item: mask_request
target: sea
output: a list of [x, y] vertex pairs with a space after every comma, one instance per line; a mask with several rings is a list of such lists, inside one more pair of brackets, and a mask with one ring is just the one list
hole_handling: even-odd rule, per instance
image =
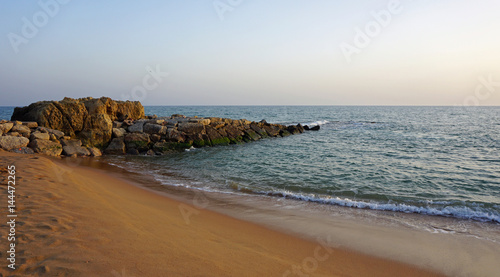
[[[312, 202], [321, 205], [428, 215], [500, 224], [500, 107], [470, 107], [366, 106], [146, 106], [145, 111], [147, 115], [168, 116], [175, 114], [204, 117], [220, 117], [285, 124], [320, 125], [321, 129], [283, 138], [271, 138], [245, 144], [194, 149], [161, 156], [131, 156], [109, 157], [104, 160], [110, 164], [138, 173], [150, 175], [164, 186], [239, 195], [255, 195], [276, 200], [284, 198], [300, 202]], [[14, 107], [0, 107], [0, 119], [9, 119]]]

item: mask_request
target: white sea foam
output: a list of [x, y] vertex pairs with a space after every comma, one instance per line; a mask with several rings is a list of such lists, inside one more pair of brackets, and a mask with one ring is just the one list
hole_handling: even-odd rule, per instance
[[345, 198], [333, 197], [320, 197], [313, 195], [308, 195], [298, 194], [287, 191], [277, 191], [272, 193], [266, 192], [258, 192], [259, 194], [263, 194], [275, 196], [282, 196], [287, 198], [324, 204], [331, 204], [340, 206], [364, 209], [410, 213], [414, 213], [437, 216], [454, 217], [464, 219], [470, 219], [487, 222], [488, 221], [500, 223], [500, 215], [480, 208], [473, 209], [465, 206], [448, 206], [436, 207], [424, 206], [420, 207], [406, 204], [384, 203], [378, 203], [353, 200]]
[[324, 125], [330, 122], [326, 120], [320, 120], [318, 121], [313, 122], [309, 123], [306, 123], [302, 125], [306, 125], [310, 127], [312, 126], [323, 125]]

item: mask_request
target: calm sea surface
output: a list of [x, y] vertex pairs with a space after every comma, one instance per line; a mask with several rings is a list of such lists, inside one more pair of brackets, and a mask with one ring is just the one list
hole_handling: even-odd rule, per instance
[[[248, 144], [198, 149], [154, 157], [134, 156], [111, 157], [110, 163], [138, 172], [150, 174], [167, 186], [178, 186], [219, 192], [259, 194], [272, 198], [286, 197], [300, 201], [311, 201], [319, 204], [444, 216], [500, 223], [500, 107], [383, 107], [337, 106], [306, 107], [290, 106], [243, 107], [237, 106], [220, 107], [186, 106], [176, 107], [172, 106], [162, 107], [145, 107], [146, 113], [167, 116], [176, 113], [192, 116], [211, 116], [260, 121], [264, 119], [272, 123], [295, 124], [321, 124], [321, 130], [283, 138], [266, 139]], [[0, 118], [9, 119], [13, 108], [0, 107]]]

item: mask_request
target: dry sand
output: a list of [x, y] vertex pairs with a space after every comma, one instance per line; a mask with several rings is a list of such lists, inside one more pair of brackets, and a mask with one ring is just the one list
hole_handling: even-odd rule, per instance
[[72, 167], [48, 158], [36, 155], [21, 155], [0, 151], [1, 203], [7, 207], [6, 178], [8, 165], [16, 165], [16, 191], [18, 215], [16, 229], [17, 243], [16, 264], [19, 268], [13, 271], [7, 268], [7, 239], [6, 210], [2, 208], [3, 223], [1, 230], [1, 276], [179, 276], [302, 276], [293, 272], [294, 268], [300, 270], [303, 276], [438, 276], [430, 272], [400, 263], [373, 257], [341, 249], [328, 248], [318, 243], [268, 229], [264, 227], [206, 210], [197, 210], [196, 220], [187, 223], [178, 207], [183, 207], [186, 212], [194, 207], [138, 187], [97, 170], [84, 167]]

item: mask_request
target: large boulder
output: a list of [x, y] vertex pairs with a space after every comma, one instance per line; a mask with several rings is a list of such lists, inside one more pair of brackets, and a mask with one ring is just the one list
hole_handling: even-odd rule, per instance
[[130, 132], [136, 132], [140, 133], [143, 132], [143, 128], [145, 123], [146, 122], [141, 120], [136, 122], [133, 125], [128, 127], [127, 130]]
[[126, 148], [124, 141], [124, 140], [123, 136], [122, 138], [114, 138], [105, 150], [105, 154], [118, 155], [120, 155], [125, 154]]
[[7, 133], [11, 130], [14, 125], [15, 124], [11, 122], [7, 122], [7, 123], [0, 124], [0, 137], [3, 134]]
[[97, 157], [102, 156], [102, 152], [97, 148], [93, 147], [89, 147], [88, 150], [90, 152], [90, 156]]
[[60, 156], [62, 152], [63, 151], [62, 146], [59, 142], [56, 141], [56, 142], [48, 140], [35, 139], [31, 141], [30, 140], [29, 147], [31, 148], [37, 153], [43, 154], [51, 156]]
[[113, 128], [112, 131], [113, 137], [117, 138], [122, 137], [128, 132], [123, 128]]
[[49, 140], [50, 138], [50, 134], [48, 133], [43, 133], [39, 131], [36, 131], [32, 133], [31, 134], [30, 138], [31, 140], [36, 139]]
[[185, 123], [180, 123], [178, 126], [178, 130], [185, 133], [189, 135], [192, 134], [202, 133], [204, 131], [204, 127], [206, 127], [201, 123], [191, 123], [187, 122]]
[[148, 144], [150, 143], [150, 138], [148, 134], [142, 133], [127, 133], [129, 134], [125, 135], [124, 139], [127, 149], [136, 149], [140, 151], [146, 151], [150, 148], [148, 148]]
[[24, 137], [5, 136], [1, 136], [0, 139], [0, 148], [8, 151], [10, 150], [22, 148], [27, 146], [30, 140]]
[[105, 114], [92, 114], [87, 117], [85, 123], [85, 128], [80, 132], [79, 136], [86, 145], [97, 146], [101, 146], [105, 144], [111, 140], [112, 136], [112, 120]]
[[167, 132], [167, 127], [165, 126], [154, 124], [149, 124], [149, 123], [144, 125], [143, 130], [146, 133], [150, 134], [154, 134], [165, 135]]
[[14, 125], [10, 131], [11, 132], [16, 132], [24, 136], [29, 137], [31, 131], [29, 127], [21, 124], [16, 124], [18, 125]]
[[73, 140], [61, 140], [61, 144], [63, 145], [63, 151], [62, 153], [67, 156], [71, 156], [75, 155], [80, 156], [88, 156], [92, 153], [86, 148], [81, 146], [82, 142], [79, 140], [71, 139]]
[[139, 119], [144, 118], [144, 107], [137, 101], [133, 102], [129, 101], [115, 101], [106, 97], [96, 99], [90, 98], [75, 99], [65, 98], [60, 101], [42, 101], [34, 103], [26, 107], [16, 108], [12, 116], [12, 120], [29, 121], [33, 121], [37, 122], [39, 126], [63, 131], [68, 136], [81, 138], [85, 145], [94, 145], [101, 146], [107, 144], [111, 139], [113, 125], [112, 122], [116, 120], [133, 119]]

